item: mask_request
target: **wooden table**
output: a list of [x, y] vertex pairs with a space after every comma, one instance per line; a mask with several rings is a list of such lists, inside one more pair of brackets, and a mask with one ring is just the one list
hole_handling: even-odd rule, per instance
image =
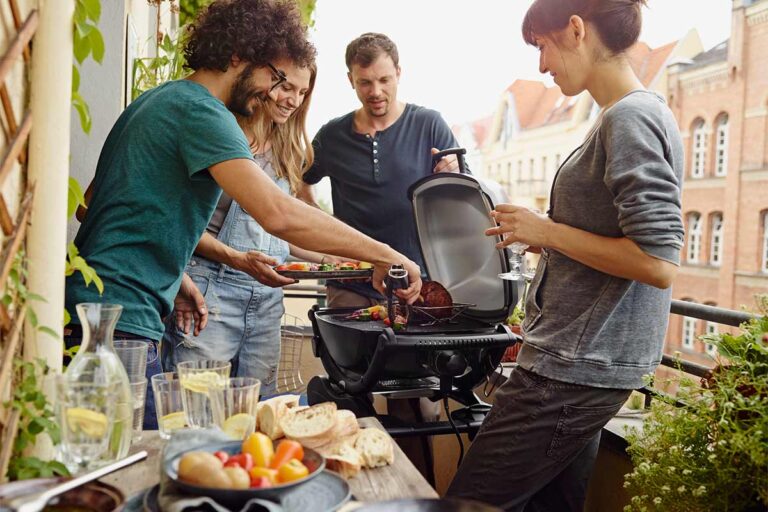
[[[437, 498], [438, 495], [406, 456], [397, 444], [393, 442], [395, 455], [393, 465], [371, 469], [364, 469], [356, 476], [348, 480], [353, 497], [361, 502], [371, 502], [407, 498]], [[145, 449], [149, 454], [146, 460], [107, 476], [100, 480], [118, 488], [128, 497], [144, 489], [154, 486], [159, 482], [160, 470], [160, 457], [164, 441], [156, 431], [145, 431], [141, 440], [130, 448], [132, 453]], [[383, 430], [381, 423], [373, 416], [357, 420], [361, 427], [371, 427]]]

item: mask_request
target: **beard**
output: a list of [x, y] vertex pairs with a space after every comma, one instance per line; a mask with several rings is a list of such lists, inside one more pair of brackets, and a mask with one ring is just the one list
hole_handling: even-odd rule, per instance
[[262, 101], [266, 100], [267, 94], [265, 91], [260, 91], [251, 83], [251, 77], [256, 66], [250, 64], [239, 74], [231, 89], [227, 108], [231, 111], [245, 117], [249, 117], [254, 113], [253, 100], [255, 98]]

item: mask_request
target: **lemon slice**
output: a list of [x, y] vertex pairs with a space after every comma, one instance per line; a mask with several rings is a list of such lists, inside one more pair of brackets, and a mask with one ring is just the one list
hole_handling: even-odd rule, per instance
[[184, 412], [174, 412], [161, 417], [160, 422], [164, 431], [169, 432], [186, 427], [186, 418]]
[[211, 371], [206, 371], [204, 372], [194, 373], [185, 375], [181, 382], [182, 387], [190, 391], [200, 393], [207, 393], [209, 387], [223, 385], [224, 379], [221, 375]]
[[87, 436], [97, 438], [105, 435], [108, 427], [108, 420], [105, 414], [83, 408], [75, 407], [67, 409], [66, 414], [67, 422], [70, 429], [74, 432], [82, 431]]
[[251, 433], [255, 430], [255, 420], [254, 416], [244, 413], [238, 413], [226, 419], [222, 427], [223, 431], [229, 436], [234, 439], [241, 440]]

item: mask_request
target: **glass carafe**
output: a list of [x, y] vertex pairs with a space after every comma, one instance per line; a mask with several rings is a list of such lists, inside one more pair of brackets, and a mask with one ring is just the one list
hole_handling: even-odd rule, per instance
[[76, 306], [82, 329], [82, 340], [79, 350], [68, 366], [64, 376], [70, 382], [96, 378], [103, 383], [118, 382], [118, 399], [115, 405], [115, 415], [107, 449], [102, 458], [103, 463], [111, 462], [125, 457], [130, 447], [132, 432], [132, 396], [128, 376], [123, 365], [114, 349], [113, 338], [115, 327], [123, 308], [119, 304], [83, 303]]

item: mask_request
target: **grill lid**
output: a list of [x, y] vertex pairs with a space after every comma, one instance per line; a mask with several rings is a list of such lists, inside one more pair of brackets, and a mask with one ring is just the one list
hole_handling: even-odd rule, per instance
[[438, 173], [419, 180], [409, 188], [409, 198], [412, 203], [420, 249], [429, 279], [440, 282], [447, 288], [455, 302], [477, 305], [465, 311], [466, 316], [492, 323], [503, 322], [517, 301], [521, 290], [520, 281], [501, 280], [497, 274], [507, 271], [509, 267], [507, 249], [500, 250], [495, 247], [500, 238], [486, 236], [484, 232], [495, 225], [489, 214], [494, 207], [493, 194], [472, 175], [449, 173]]

